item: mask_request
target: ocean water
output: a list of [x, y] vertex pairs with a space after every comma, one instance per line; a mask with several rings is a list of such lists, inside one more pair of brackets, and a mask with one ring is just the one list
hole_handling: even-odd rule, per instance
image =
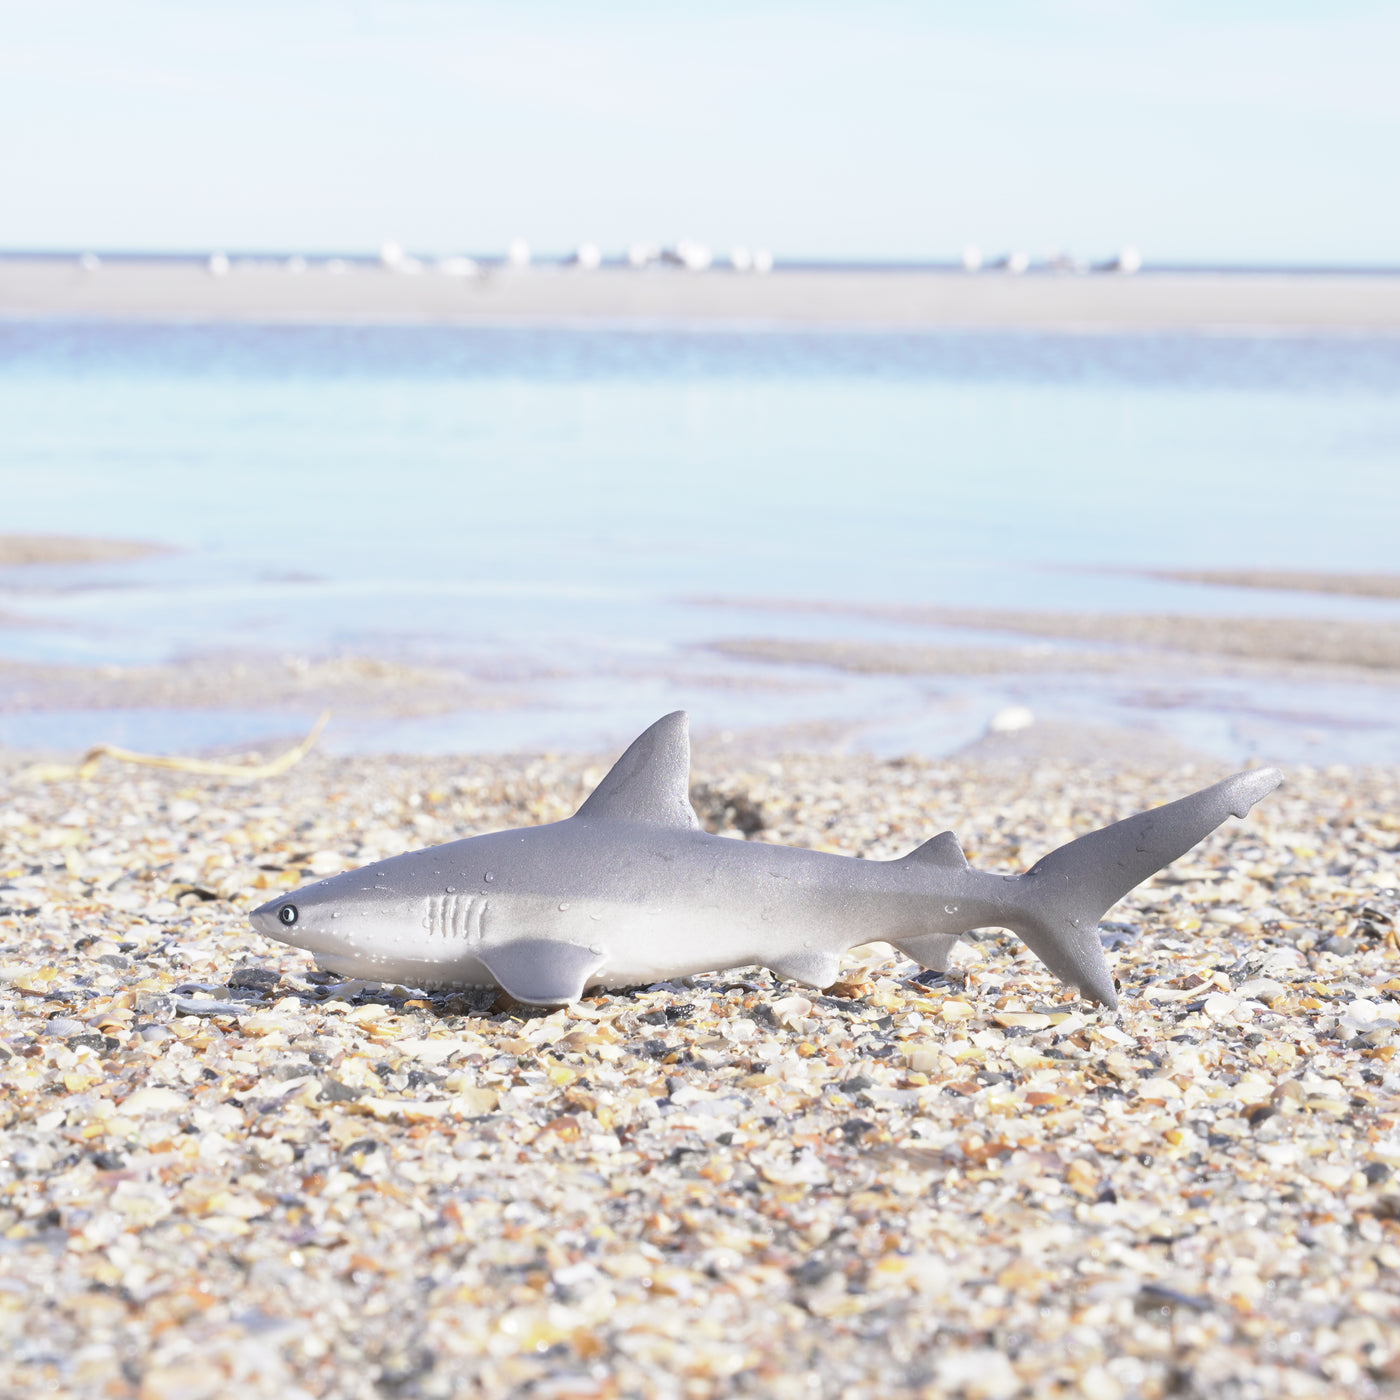
[[[744, 636], [1024, 647], [1027, 639], [751, 605], [758, 599], [1400, 620], [1400, 603], [1171, 584], [1132, 569], [1253, 566], [1396, 571], [1400, 501], [1400, 341], [1385, 338], [662, 329], [186, 326], [0, 322], [0, 530], [122, 536], [171, 544], [178, 552], [131, 563], [0, 571], [0, 658], [119, 665], [209, 655], [365, 655], [452, 667], [478, 678], [490, 702], [433, 719], [343, 718], [326, 736], [333, 748], [434, 750], [608, 745], [678, 703], [712, 731], [792, 724], [823, 726], [835, 745], [943, 752], [974, 739], [1007, 704], [1065, 721], [1157, 729], [1212, 754], [1358, 762], [1400, 760], [1396, 691], [1386, 684], [1296, 685], [1199, 679], [1173, 689], [1136, 677], [889, 677], [735, 661], [708, 645]], [[232, 699], [226, 711], [2, 711], [0, 745], [59, 749], [102, 739], [167, 748], [235, 744], [296, 729], [310, 714], [254, 711]]]

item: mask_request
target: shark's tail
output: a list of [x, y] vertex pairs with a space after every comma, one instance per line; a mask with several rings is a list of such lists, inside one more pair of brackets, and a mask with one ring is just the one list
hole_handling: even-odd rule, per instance
[[1191, 795], [1085, 835], [1046, 855], [1012, 885], [1002, 913], [1005, 922], [1058, 978], [1111, 1009], [1116, 1008], [1116, 994], [1097, 931], [1100, 919], [1125, 894], [1193, 847], [1231, 815], [1242, 817], [1283, 779], [1276, 769], [1245, 771]]
[[1099, 920], [1125, 894], [1193, 847], [1231, 815], [1241, 818], [1283, 779], [1278, 770], [1270, 768], [1243, 772], [1177, 801], [1141, 813], [1077, 839], [1043, 857], [1023, 878], [1025, 913], [1014, 930], [1057, 977], [1110, 1008], [1116, 1007], [1116, 996], [1097, 931]]

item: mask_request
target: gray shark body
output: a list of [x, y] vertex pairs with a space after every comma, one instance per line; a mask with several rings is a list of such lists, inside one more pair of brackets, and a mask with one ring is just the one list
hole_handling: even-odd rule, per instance
[[1019, 935], [1060, 979], [1111, 1008], [1117, 1001], [1097, 931], [1099, 919], [1121, 896], [1197, 843], [1231, 814], [1241, 817], [1281, 780], [1275, 769], [1242, 773], [1181, 800], [1092, 833], [1048, 855], [1022, 876], [991, 874], [970, 869], [952, 833], [946, 831], [898, 861], [872, 861], [710, 835], [701, 829], [689, 801], [688, 717], [679, 711], [657, 722], [634, 742], [574, 817], [556, 824], [484, 835], [399, 856], [322, 881], [268, 902], [250, 915], [257, 931], [313, 953], [321, 966], [351, 976], [433, 989], [499, 985], [521, 1002], [549, 1005], [576, 1000], [588, 986], [623, 986], [754, 964], [820, 989], [837, 979], [840, 955], [857, 944], [886, 940], [926, 967], [942, 970], [959, 936], [973, 929], [1001, 926]]

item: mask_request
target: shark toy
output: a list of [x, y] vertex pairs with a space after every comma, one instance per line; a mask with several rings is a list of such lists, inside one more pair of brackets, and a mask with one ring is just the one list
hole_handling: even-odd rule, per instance
[[984, 926], [1016, 933], [1058, 978], [1111, 1009], [1117, 1004], [1098, 932], [1098, 921], [1122, 896], [1195, 845], [1232, 814], [1241, 818], [1282, 780], [1274, 768], [1243, 772], [1179, 800], [1085, 835], [1045, 856], [1022, 876], [972, 870], [951, 831], [936, 836], [900, 860], [877, 861], [715, 836], [701, 829], [688, 797], [690, 757], [688, 716], [680, 710], [661, 719], [635, 740], [573, 817], [554, 824], [482, 835], [405, 854], [326, 879], [265, 903], [249, 916], [256, 931], [313, 954], [322, 967], [349, 976], [434, 990], [498, 985], [522, 1004], [553, 1005], [575, 1001], [588, 986], [623, 987], [752, 964], [819, 989], [836, 981], [841, 953], [867, 941], [886, 940], [926, 968], [942, 971], [960, 935]]

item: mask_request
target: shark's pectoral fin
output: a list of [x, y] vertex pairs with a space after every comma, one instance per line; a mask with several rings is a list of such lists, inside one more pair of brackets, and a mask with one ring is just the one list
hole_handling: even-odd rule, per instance
[[805, 950], [788, 956], [766, 960], [766, 965], [776, 974], [822, 990], [835, 982], [839, 974], [839, 957], [834, 953], [817, 950]]
[[586, 947], [550, 939], [524, 939], [481, 951], [477, 956], [500, 986], [519, 1002], [537, 1005], [562, 1005], [579, 1000], [589, 980], [604, 964], [604, 956]]

